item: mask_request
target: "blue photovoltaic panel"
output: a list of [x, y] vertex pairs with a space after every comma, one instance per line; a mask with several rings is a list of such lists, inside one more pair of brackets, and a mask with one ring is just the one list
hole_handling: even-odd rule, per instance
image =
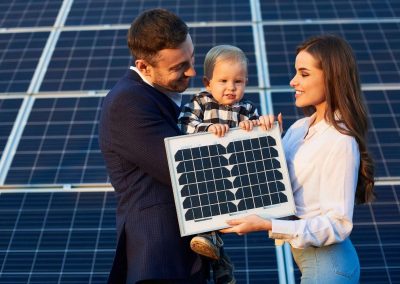
[[50, 193], [0, 193], [0, 282], [6, 284], [27, 283], [106, 283], [115, 250], [116, 233], [115, 228], [115, 200], [112, 193], [102, 192], [83, 193], [71, 192], [54, 192]]
[[19, 92], [26, 92], [36, 68], [47, 40], [49, 33], [45, 32], [35, 32], [31, 33], [8, 33], [0, 34], [0, 93]]
[[0, 99], [0, 160], [2, 156], [4, 149], [8, 141], [14, 123], [19, 111], [22, 101], [22, 99]]
[[39, 91], [60, 91], [83, 90], [106, 90], [111, 88], [126, 71], [129, 67], [130, 61], [130, 56], [126, 41], [126, 30], [104, 30], [100, 31], [70, 31], [62, 32], [56, 46], [41, 87]]
[[400, 17], [400, 5], [398, 1], [384, 0], [371, 0], [367, 1], [361, 0], [320, 0], [316, 1], [298, 0], [280, 0], [278, 1], [260, 1], [262, 17], [264, 21], [273, 20], [290, 20], [321, 19], [362, 19], [393, 18]]
[[398, 236], [400, 229], [400, 213], [399, 209], [400, 189], [400, 185], [386, 185], [384, 186], [376, 186], [377, 200], [371, 205], [360, 205], [355, 207], [354, 216], [354, 226], [351, 238], [355, 246], [360, 259], [361, 271], [361, 276], [360, 283], [400, 283], [400, 269], [399, 265], [400, 257], [400, 242]]
[[250, 3], [246, 0], [237, 1], [233, 0], [225, 0], [187, 1], [183, 3], [177, 0], [164, 1], [154, 0], [91, 0], [75, 0], [67, 19], [66, 25], [93, 25], [116, 24], [130, 24], [139, 13], [145, 10], [158, 7], [167, 9], [177, 14], [186, 22], [243, 21], [251, 21]]
[[[399, 131], [400, 125], [400, 90], [383, 91], [363, 91], [364, 98], [369, 112], [369, 123], [368, 146], [375, 163], [375, 175], [378, 177], [400, 176], [400, 141], [400, 135]], [[275, 114], [283, 113], [284, 130], [288, 128], [298, 119], [304, 116], [301, 109], [295, 106], [294, 92], [272, 92], [272, 101]]]
[[0, 28], [16, 28], [25, 27], [29, 28], [33, 27], [52, 26], [53, 25], [58, 14], [60, 8], [63, 1], [59, 0], [27, 0], [23, 1], [19, 0], [11, 0], [9, 1], [2, 1], [0, 4]]
[[362, 24], [329, 24], [321, 25], [319, 24], [271, 26], [265, 25], [264, 28], [266, 48], [268, 63], [268, 74], [272, 86], [287, 86], [294, 73], [295, 50], [297, 45], [307, 38], [311, 36], [323, 33], [333, 33], [344, 37], [349, 42], [353, 49], [356, 57], [359, 68], [361, 80], [362, 84], [387, 83], [396, 83], [400, 82], [400, 47], [400, 23], [364, 23]]
[[[41, 283], [75, 283], [102, 284], [106, 282], [114, 256], [116, 242], [115, 219], [115, 209], [116, 201], [112, 192], [76, 192], [22, 193], [0, 193], [0, 282], [4, 284], [22, 283], [26, 284]], [[235, 275], [239, 283], [262, 283], [268, 281], [276, 284], [278, 280], [278, 273], [273, 242], [267, 238], [266, 233], [254, 233], [246, 236], [224, 235], [225, 248], [235, 265]]]
[[369, 148], [373, 156], [376, 168], [376, 176], [381, 177], [400, 177], [400, 121], [400, 90], [384, 90], [380, 91], [363, 91], [366, 100], [368, 109], [370, 116], [369, 122], [370, 126], [369, 139]]
[[[104, 30], [100, 31], [68, 31], [61, 34], [39, 91], [60, 91], [83, 90], [106, 90], [111, 89], [121, 76], [128, 70], [129, 66], [132, 62], [126, 42], [126, 30]], [[248, 86], [257, 86], [258, 82], [255, 53], [251, 26], [241, 27], [234, 27], [196, 28], [191, 28], [191, 35], [196, 49], [195, 58], [195, 67], [198, 73], [196, 77], [191, 80], [191, 87], [202, 87], [203, 63], [205, 55], [212, 46], [219, 44], [231, 44], [236, 45], [242, 49], [248, 57], [249, 61], [249, 76]]]
[[34, 104], [21, 138], [6, 179], [5, 184], [54, 184], [107, 183], [108, 179], [103, 159], [98, 144], [98, 121], [101, 108], [102, 98], [96, 97], [81, 97], [79, 98], [37, 98]]

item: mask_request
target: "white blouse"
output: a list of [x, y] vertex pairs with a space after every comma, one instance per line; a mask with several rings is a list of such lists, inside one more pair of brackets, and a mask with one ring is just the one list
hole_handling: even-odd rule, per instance
[[272, 229], [269, 233], [270, 237], [276, 239], [282, 239], [288, 242], [295, 248], [305, 248], [311, 246], [323, 246], [343, 241], [350, 235], [353, 226], [352, 219], [360, 159], [360, 155], [358, 145], [354, 137], [342, 134], [323, 120], [313, 126], [309, 126], [314, 119], [313, 116], [298, 120], [289, 128], [283, 139], [283, 143], [297, 211], [296, 215], [300, 220], [272, 220]]

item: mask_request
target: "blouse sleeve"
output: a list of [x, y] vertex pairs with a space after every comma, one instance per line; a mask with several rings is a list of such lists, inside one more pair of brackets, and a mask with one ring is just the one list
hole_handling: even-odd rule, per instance
[[350, 235], [353, 226], [352, 219], [354, 206], [355, 192], [357, 184], [360, 156], [358, 146], [354, 138], [347, 136], [343, 136], [336, 144], [332, 146], [324, 163], [320, 168], [320, 173], [321, 177], [320, 182], [320, 214], [311, 218], [293, 221], [285, 220], [272, 220], [272, 231], [269, 232], [270, 237], [276, 239], [283, 239], [287, 241], [295, 248], [305, 248], [311, 246], [315, 246], [319, 247], [343, 241]]

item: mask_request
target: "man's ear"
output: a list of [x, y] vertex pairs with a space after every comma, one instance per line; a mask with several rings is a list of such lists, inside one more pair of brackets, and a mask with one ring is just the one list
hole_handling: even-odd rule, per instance
[[135, 65], [138, 70], [143, 74], [147, 76], [150, 75], [150, 70], [151, 66], [143, 59], [139, 59], [135, 61]]
[[210, 80], [205, 76], [204, 75], [202, 79], [203, 83], [203, 84], [207, 91], [210, 91]]

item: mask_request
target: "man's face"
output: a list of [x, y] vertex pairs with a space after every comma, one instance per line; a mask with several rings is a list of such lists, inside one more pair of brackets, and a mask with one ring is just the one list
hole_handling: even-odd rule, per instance
[[186, 39], [177, 49], [164, 49], [158, 52], [155, 64], [149, 66], [150, 70], [148, 78], [155, 88], [163, 92], [184, 92], [188, 87], [190, 78], [196, 75], [194, 68], [194, 47], [190, 35], [187, 35]]

